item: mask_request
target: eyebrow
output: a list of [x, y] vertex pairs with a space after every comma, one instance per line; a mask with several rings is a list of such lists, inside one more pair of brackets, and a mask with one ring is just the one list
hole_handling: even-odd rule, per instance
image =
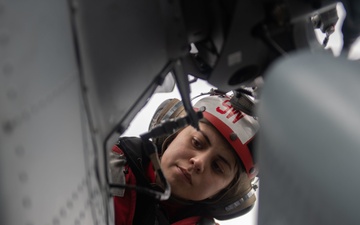
[[209, 145], [211, 146], [211, 143], [209, 137], [205, 134], [207, 133], [205, 133], [200, 129], [199, 131], [204, 137]]
[[[220, 155], [218, 155], [218, 158], [226, 164], [230, 169], [232, 172], [232, 167], [228, 160], [222, 156]], [[200, 129], [199, 131], [204, 137], [209, 145], [211, 146], [211, 143], [209, 138], [205, 132], [204, 132]]]

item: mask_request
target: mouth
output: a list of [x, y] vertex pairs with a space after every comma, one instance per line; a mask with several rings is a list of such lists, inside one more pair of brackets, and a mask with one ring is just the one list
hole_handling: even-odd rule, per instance
[[184, 177], [190, 185], [192, 185], [192, 181], [191, 174], [188, 173], [184, 168], [178, 167], [183, 175]]

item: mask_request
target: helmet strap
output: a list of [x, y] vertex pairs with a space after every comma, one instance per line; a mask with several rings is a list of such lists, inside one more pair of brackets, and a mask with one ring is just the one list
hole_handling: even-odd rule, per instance
[[225, 211], [228, 211], [226, 212], [233, 210], [233, 209], [238, 207], [242, 204], [248, 199], [254, 195], [255, 195], [255, 191], [252, 187], [249, 192], [242, 197], [236, 201], [225, 207]]

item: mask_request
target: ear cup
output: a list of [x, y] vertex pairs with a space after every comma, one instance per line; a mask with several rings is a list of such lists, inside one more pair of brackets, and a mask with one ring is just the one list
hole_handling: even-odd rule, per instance
[[[174, 98], [172, 99], [168, 99], [164, 101], [159, 105], [154, 114], [150, 122], [148, 130], [149, 129], [150, 130], [161, 123], [163, 121], [176, 118], [181, 117], [186, 115], [182, 102], [178, 99]], [[164, 141], [168, 136], [165, 135], [160, 137], [155, 138], [152, 140], [159, 150], [162, 148], [162, 144]]]
[[256, 199], [256, 195], [254, 190], [246, 173], [242, 172], [235, 183], [230, 187], [218, 201], [211, 204], [208, 207], [210, 214], [219, 220], [225, 220], [234, 218], [245, 214], [251, 210], [254, 206]]
[[[255, 201], [256, 201], [256, 197], [255, 195], [251, 195], [250, 197], [245, 199], [243, 195], [236, 203], [232, 202], [220, 201], [222, 202], [213, 205], [217, 205], [210, 210], [211, 213], [214, 217], [215, 218], [219, 220], [226, 220], [235, 218], [243, 215], [246, 214], [253, 209]], [[234, 208], [230, 210], [227, 208], [232, 205], [230, 204], [239, 205], [237, 208]], [[227, 205], [223, 204], [225, 203], [229, 204]]]

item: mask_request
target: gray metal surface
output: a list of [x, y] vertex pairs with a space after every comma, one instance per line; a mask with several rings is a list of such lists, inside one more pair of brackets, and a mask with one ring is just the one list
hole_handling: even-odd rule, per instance
[[47, 0], [22, 1], [18, 0], [6, 0], [0, 2], [0, 159], [0, 224], [13, 225], [22, 225], [99, 224], [103, 223], [104, 214], [101, 195], [97, 187], [94, 171], [94, 154], [89, 135], [89, 131], [80, 95], [80, 88], [70, 24], [70, 18], [67, 1]]
[[301, 53], [279, 61], [271, 69], [268, 73], [259, 110], [261, 123], [259, 152], [260, 176], [261, 183], [258, 225], [283, 225], [356, 224], [360, 224], [359, 203], [360, 197], [359, 193], [360, 187], [359, 173], [360, 169], [360, 88], [360, 67], [359, 62], [351, 62], [341, 58], [334, 58], [328, 55], [320, 54]]
[[[118, 26], [126, 24], [130, 21], [119, 20], [117, 13], [125, 7], [106, 8], [118, 19], [113, 27], [105, 27], [111, 38], [113, 29], [118, 31], [114, 42], [118, 44], [112, 59], [115, 69], [108, 66], [105, 49], [100, 55], [93, 51], [94, 62], [99, 59], [104, 63], [94, 69], [90, 59], [82, 59], [87, 62], [84, 70], [89, 92], [88, 99], [96, 120], [92, 138], [81, 95], [80, 82], [71, 30], [70, 13], [67, 0], [35, 0], [31, 1], [3, 0], [0, 4], [0, 224], [17, 225], [105, 224], [104, 204], [95, 171], [95, 163], [99, 156], [100, 177], [104, 174], [102, 162], [102, 141], [110, 129], [121, 119], [124, 130], [137, 111], [144, 105], [156, 86], [153, 81], [168, 61], [161, 26], [158, 33], [150, 29], [161, 19], [155, 16], [146, 32], [153, 34], [152, 39], [157, 45], [147, 43], [149, 37], [134, 32], [139, 49], [147, 49], [146, 54], [134, 50], [131, 45], [123, 46], [135, 39], [131, 36], [124, 36], [127, 30], [117, 30]], [[359, 197], [357, 191], [360, 187], [356, 172], [360, 171], [359, 156], [360, 125], [359, 114], [359, 68], [357, 64], [321, 57], [302, 55], [281, 63], [270, 72], [263, 94], [262, 119], [263, 126], [260, 156], [261, 182], [259, 224], [336, 224], [340, 222], [346, 224], [359, 224], [359, 215], [356, 210]], [[94, 38], [86, 44], [94, 45], [103, 38], [103, 33], [94, 31]], [[115, 54], [122, 49], [129, 53], [125, 58], [134, 64], [127, 64]], [[137, 23], [141, 22], [135, 13], [127, 11], [130, 20]], [[143, 0], [154, 9], [147, 16], [157, 15], [156, 7], [149, 2]], [[90, 34], [96, 20], [92, 18], [95, 22], [86, 24]], [[118, 61], [126, 64], [116, 71]], [[102, 43], [108, 50], [114, 45]], [[100, 31], [104, 28], [101, 24], [96, 24]], [[149, 12], [148, 8], [144, 7], [142, 12]], [[82, 56], [87, 57], [86, 47]], [[83, 40], [89, 37], [82, 33]], [[99, 44], [96, 49], [104, 50]], [[94, 9], [97, 2], [92, 0]], [[220, 80], [213, 82], [221, 84]]]
[[97, 136], [98, 140], [103, 140], [116, 126], [123, 132], [136, 114], [146, 103], [148, 99], [155, 90], [160, 81], [160, 77], [164, 78], [170, 69], [170, 54], [167, 48], [168, 41], [166, 37], [166, 30], [163, 21], [163, 13], [159, 3], [146, 0], [136, 1], [128, 1], [106, 0], [102, 1], [92, 0], [78, 0], [74, 6], [73, 15], [80, 56], [84, 82], [87, 89], [86, 96], [91, 113], [93, 125], [98, 132]]

